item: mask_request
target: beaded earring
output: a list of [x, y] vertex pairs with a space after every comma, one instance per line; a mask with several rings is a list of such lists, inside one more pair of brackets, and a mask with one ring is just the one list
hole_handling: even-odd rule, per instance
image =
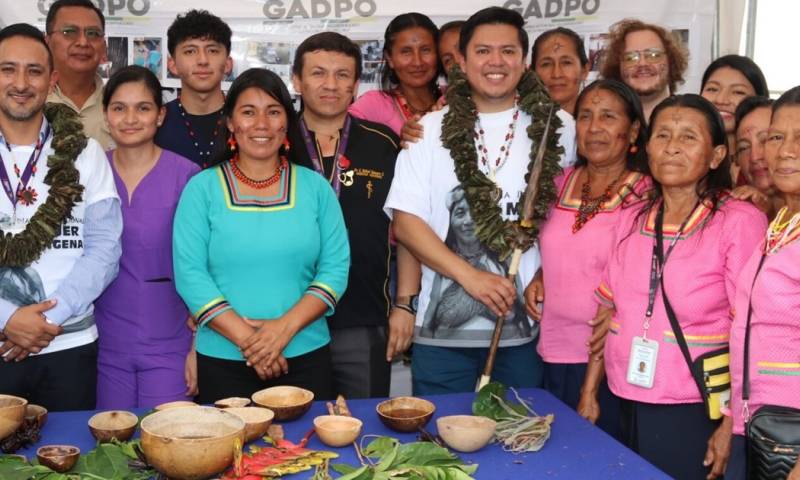
[[229, 149], [231, 152], [235, 152], [238, 148], [236, 140], [233, 134], [234, 133], [231, 133], [227, 142]]

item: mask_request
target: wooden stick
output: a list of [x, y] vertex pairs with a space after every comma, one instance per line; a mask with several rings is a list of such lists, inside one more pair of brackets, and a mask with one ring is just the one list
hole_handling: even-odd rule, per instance
[[[543, 167], [543, 159], [546, 149], [547, 138], [549, 134], [551, 120], [555, 108], [551, 106], [543, 133], [538, 146], [534, 163], [525, 192], [522, 212], [520, 212], [520, 224], [525, 227], [532, 226], [535, 200], [538, 193], [538, 186]], [[492, 338], [483, 373], [479, 379], [476, 388], [477, 392], [490, 381], [502, 333], [504, 318], [497, 318], [495, 324]], [[520, 248], [515, 248], [509, 268], [507, 278], [514, 284], [523, 252]]]

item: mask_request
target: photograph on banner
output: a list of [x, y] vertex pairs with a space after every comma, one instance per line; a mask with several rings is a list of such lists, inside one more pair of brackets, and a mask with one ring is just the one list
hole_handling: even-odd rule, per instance
[[162, 51], [162, 39], [159, 37], [137, 37], [133, 39], [133, 64], [147, 68], [159, 78], [159, 80], [163, 78], [162, 73], [163, 56]]
[[125, 66], [129, 65], [129, 39], [126, 37], [107, 37], [107, 62], [100, 65], [98, 69], [99, 73], [102, 78], [107, 79], [112, 75]]
[[361, 50], [362, 58], [362, 73], [360, 78], [360, 82], [367, 85], [372, 84], [377, 86], [380, 82], [380, 72], [383, 61], [383, 40], [354, 40]]

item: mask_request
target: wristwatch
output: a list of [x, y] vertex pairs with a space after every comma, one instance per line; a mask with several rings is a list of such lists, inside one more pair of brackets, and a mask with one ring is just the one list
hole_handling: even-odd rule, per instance
[[393, 307], [399, 308], [407, 311], [413, 315], [416, 315], [418, 307], [418, 294], [407, 296], [400, 296], [396, 297], [394, 302]]

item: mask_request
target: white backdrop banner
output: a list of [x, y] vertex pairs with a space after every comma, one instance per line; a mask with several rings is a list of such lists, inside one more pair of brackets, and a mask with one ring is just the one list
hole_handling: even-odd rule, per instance
[[[514, 9], [523, 15], [532, 41], [543, 31], [560, 26], [571, 28], [581, 35], [591, 60], [596, 61], [604, 44], [609, 26], [621, 19], [631, 17], [662, 25], [678, 33], [690, 52], [690, 65], [684, 92], [698, 92], [703, 69], [710, 62], [716, 2], [702, 0], [440, 0], [92, 0], [106, 14], [109, 62], [100, 69], [105, 77], [122, 66], [134, 63], [151, 68], [166, 86], [178, 87], [179, 81], [171, 77], [166, 67], [167, 50], [166, 30], [177, 14], [193, 8], [206, 9], [227, 21], [234, 32], [231, 52], [235, 65], [233, 75], [252, 67], [266, 67], [281, 75], [288, 82], [295, 48], [306, 36], [330, 29], [347, 35], [361, 45], [364, 56], [362, 83], [366, 88], [377, 83], [385, 28], [392, 18], [402, 13], [416, 11], [426, 14], [438, 25], [452, 20], [465, 19], [477, 10], [493, 5]], [[44, 19], [52, 0], [0, 0], [3, 5], [0, 18], [3, 25], [26, 21], [44, 29]]]

